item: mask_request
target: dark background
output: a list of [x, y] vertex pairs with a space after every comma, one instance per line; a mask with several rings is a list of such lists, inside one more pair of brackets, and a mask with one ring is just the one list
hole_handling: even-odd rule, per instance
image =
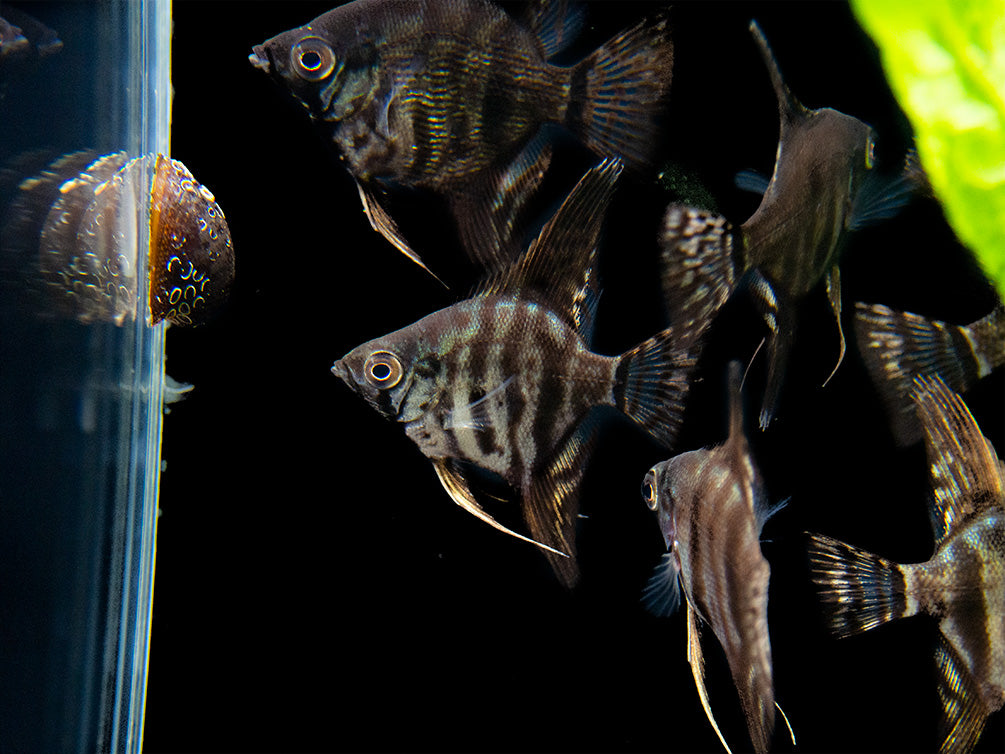
[[[450, 503], [428, 463], [397, 426], [383, 420], [328, 372], [333, 361], [359, 343], [398, 328], [463, 297], [475, 278], [460, 260], [443, 208], [422, 196], [407, 204], [401, 222], [430, 266], [452, 285], [448, 292], [370, 230], [349, 175], [326, 150], [304, 111], [246, 59], [253, 45], [326, 11], [329, 3], [181, 1], [174, 6], [172, 150], [216, 196], [228, 219], [237, 255], [237, 279], [228, 310], [209, 327], [167, 333], [168, 374], [196, 387], [166, 418], [145, 742], [146, 751], [718, 751], [720, 747], [700, 706], [686, 658], [683, 614], [656, 619], [640, 604], [641, 591], [664, 549], [656, 524], [638, 494], [645, 470], [668, 455], [628, 422], [608, 423], [585, 478], [580, 536], [581, 585], [571, 593], [560, 586], [536, 549], [492, 530]], [[964, 323], [990, 312], [995, 298], [947, 228], [936, 204], [921, 199], [894, 220], [856, 234], [846, 248], [842, 278], [849, 353], [833, 381], [821, 388], [837, 357], [838, 338], [822, 288], [805, 302], [778, 418], [766, 433], [754, 429], [765, 371], [763, 356], [754, 363], [747, 384], [751, 440], [772, 500], [790, 499], [762, 533], [772, 572], [769, 614], [777, 698], [794, 726], [801, 751], [914, 751], [935, 749], [938, 707], [932, 651], [938, 630], [929, 618], [914, 618], [839, 643], [827, 636], [806, 574], [804, 530], [825, 532], [903, 562], [926, 560], [932, 552], [923, 448], [896, 449], [854, 343], [850, 313], [858, 299]], [[876, 51], [843, 3], [713, 3], [672, 5], [676, 60], [663, 159], [703, 185], [735, 224], [749, 217], [759, 200], [732, 187], [734, 172], [748, 167], [771, 174], [779, 120], [773, 90], [746, 26], [758, 18], [793, 92], [809, 107], [833, 106], [876, 127], [881, 164], [895, 170], [909, 141], [909, 128], [887, 89]], [[655, 235], [670, 194], [645, 175], [625, 175], [609, 216], [601, 254], [604, 285], [595, 350], [613, 355], [662, 328]], [[712, 332], [680, 438], [680, 451], [720, 442], [726, 436], [724, 370], [730, 357], [748, 362], [764, 332], [750, 300], [740, 294], [726, 308]], [[742, 713], [719, 646], [706, 630], [707, 686], [719, 724], [734, 750], [750, 748]], [[573, 62], [659, 4], [591, 1], [583, 36], [566, 57]], [[966, 396], [984, 431], [1002, 451], [1003, 383], [999, 373]], [[594, 159], [566, 144], [550, 188], [557, 200]], [[993, 716], [979, 749], [1001, 751], [1002, 713]]]

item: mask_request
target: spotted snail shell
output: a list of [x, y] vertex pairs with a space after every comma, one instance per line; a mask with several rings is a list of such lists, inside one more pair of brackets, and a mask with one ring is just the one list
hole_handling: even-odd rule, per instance
[[[234, 253], [227, 222], [211, 191], [198, 183], [183, 163], [158, 154], [129, 159], [123, 151], [98, 157], [87, 151], [62, 156], [37, 174], [20, 182], [0, 238], [5, 256], [19, 256], [21, 274], [34, 269], [45, 309], [86, 322], [110, 321], [120, 325], [135, 318], [138, 299], [136, 251], [141, 223], [148, 222], [149, 240], [147, 263], [147, 318], [152, 325], [164, 320], [177, 325], [197, 325], [206, 322], [225, 301], [234, 276]], [[34, 256], [37, 265], [23, 263]]]

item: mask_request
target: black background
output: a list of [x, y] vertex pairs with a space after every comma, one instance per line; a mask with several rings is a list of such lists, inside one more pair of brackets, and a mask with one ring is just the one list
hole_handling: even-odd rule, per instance
[[[147, 751], [347, 750], [352, 751], [717, 751], [720, 747], [701, 709], [686, 660], [683, 616], [653, 618], [640, 603], [641, 590], [664, 549], [658, 528], [638, 493], [645, 470], [668, 455], [627, 422], [608, 423], [585, 478], [580, 534], [581, 585], [571, 593], [558, 585], [541, 554], [477, 521], [449, 502], [428, 463], [397, 426], [383, 420], [328, 372], [333, 361], [359, 343], [401, 327], [464, 296], [474, 278], [460, 261], [443, 207], [421, 197], [406, 203], [402, 222], [430, 266], [453, 286], [446, 290], [370, 231], [351, 179], [322, 143], [304, 111], [246, 59], [253, 45], [326, 11], [328, 3], [180, 1], [174, 7], [172, 150], [215, 195], [228, 218], [237, 255], [237, 282], [227, 311], [209, 327], [167, 333], [168, 373], [196, 389], [166, 417], [145, 742]], [[772, 573], [769, 614], [777, 698], [794, 726], [801, 751], [914, 751], [935, 749], [938, 712], [932, 651], [937, 629], [928, 618], [914, 618], [839, 643], [827, 636], [806, 574], [804, 531], [822, 531], [901, 561], [924, 561], [932, 552], [923, 448], [897, 449], [855, 348], [850, 313], [859, 299], [963, 323], [990, 312], [995, 298], [947, 228], [936, 204], [921, 199], [894, 220], [855, 234], [842, 265], [848, 355], [833, 381], [821, 388], [837, 357], [838, 338], [822, 288], [806, 301], [777, 421], [763, 434], [754, 428], [764, 369], [763, 355], [754, 362], [747, 385], [751, 439], [772, 500], [790, 500], [762, 532]], [[759, 200], [732, 187], [734, 173], [748, 167], [770, 175], [777, 141], [777, 101], [746, 25], [758, 18], [793, 92], [809, 107], [833, 106], [876, 127], [882, 164], [895, 169], [909, 141], [909, 128], [887, 88], [875, 49], [843, 3], [676, 3], [671, 10], [676, 58], [663, 155], [703, 184], [736, 224], [748, 217]], [[655, 258], [657, 225], [671, 196], [645, 175], [625, 175], [609, 216], [601, 254], [604, 288], [594, 349], [613, 355], [630, 347], [662, 327]], [[725, 435], [724, 374], [729, 358], [750, 359], [764, 332], [747, 296], [738, 295], [713, 329], [686, 417], [679, 451], [720, 442]], [[734, 750], [750, 748], [743, 716], [720, 649], [706, 630], [707, 684], [717, 720]], [[658, 6], [654, 3], [591, 2], [583, 35], [566, 57], [572, 62]], [[966, 396], [983, 429], [1002, 450], [1003, 384], [999, 373]], [[594, 159], [568, 146], [550, 188], [557, 199]], [[1002, 713], [993, 717], [979, 749], [1001, 751]]]

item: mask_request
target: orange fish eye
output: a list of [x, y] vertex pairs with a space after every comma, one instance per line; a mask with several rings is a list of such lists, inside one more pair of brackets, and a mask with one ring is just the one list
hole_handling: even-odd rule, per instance
[[306, 37], [296, 44], [291, 50], [290, 57], [292, 66], [299, 76], [309, 81], [319, 81], [330, 75], [335, 66], [335, 55], [330, 45], [324, 40], [318, 37]]
[[657, 507], [657, 499], [655, 486], [652, 480], [647, 479], [643, 487], [643, 498], [650, 510], [656, 511]]
[[401, 363], [395, 355], [387, 351], [377, 351], [370, 355], [364, 365], [364, 375], [367, 381], [374, 387], [382, 389], [390, 389], [399, 383], [403, 374], [403, 369]]

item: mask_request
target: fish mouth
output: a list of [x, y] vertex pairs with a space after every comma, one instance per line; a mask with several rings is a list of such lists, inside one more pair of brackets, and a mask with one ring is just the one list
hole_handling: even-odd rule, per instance
[[337, 360], [331, 368], [331, 372], [337, 377], [351, 387], [354, 382], [350, 370], [345, 364], [343, 360]]
[[252, 53], [247, 57], [252, 66], [263, 71], [267, 74], [270, 74], [272, 70], [272, 63], [268, 52], [264, 45], [256, 45], [253, 49]]

